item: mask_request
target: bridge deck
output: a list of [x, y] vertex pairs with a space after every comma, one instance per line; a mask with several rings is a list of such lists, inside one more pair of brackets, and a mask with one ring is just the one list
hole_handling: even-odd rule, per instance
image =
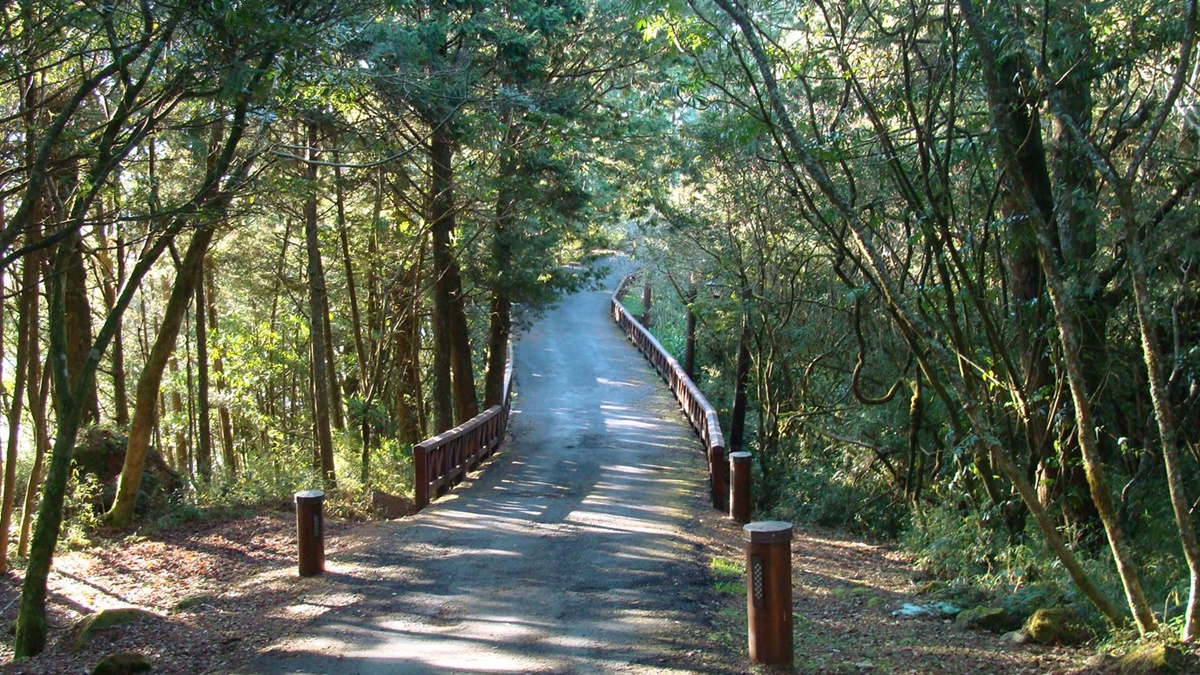
[[707, 584], [702, 561], [683, 535], [707, 503], [703, 457], [674, 400], [608, 316], [608, 290], [571, 295], [520, 338], [516, 347], [517, 389], [511, 440], [494, 465], [471, 488], [454, 492], [414, 518], [381, 525], [371, 545], [330, 560], [330, 570], [355, 597], [317, 619], [309, 633], [278, 644], [242, 673], [620, 672], [695, 672], [685, 635], [703, 634], [693, 600]]

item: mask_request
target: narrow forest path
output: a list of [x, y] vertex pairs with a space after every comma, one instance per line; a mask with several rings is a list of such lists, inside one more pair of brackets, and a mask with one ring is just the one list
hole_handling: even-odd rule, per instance
[[720, 653], [698, 654], [695, 640], [707, 632], [695, 601], [710, 583], [703, 559], [685, 535], [706, 505], [702, 455], [674, 400], [608, 316], [607, 303], [618, 277], [614, 272], [602, 288], [568, 296], [521, 337], [515, 348], [518, 394], [510, 440], [497, 461], [468, 489], [461, 489], [409, 520], [381, 524], [368, 543], [329, 561], [329, 572], [356, 598], [341, 598], [306, 631], [275, 645], [238, 672], [251, 673], [638, 672], [730, 672]]

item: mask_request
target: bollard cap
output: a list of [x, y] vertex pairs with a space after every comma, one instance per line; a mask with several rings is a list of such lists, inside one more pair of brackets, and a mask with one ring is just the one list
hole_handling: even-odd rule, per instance
[[792, 538], [792, 524], [784, 521], [760, 521], [747, 524], [743, 528], [743, 536], [745, 541], [754, 544], [764, 544], [789, 542]]
[[735, 452], [729, 455], [730, 460], [738, 463], [749, 462], [753, 455], [749, 452], [743, 451]]
[[315, 503], [323, 501], [325, 494], [322, 490], [307, 490], [294, 493], [294, 499], [296, 504], [305, 503]]

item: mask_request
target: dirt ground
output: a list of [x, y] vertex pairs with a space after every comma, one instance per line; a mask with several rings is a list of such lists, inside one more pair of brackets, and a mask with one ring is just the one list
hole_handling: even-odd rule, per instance
[[[59, 557], [51, 586], [52, 643], [45, 654], [24, 663], [12, 664], [10, 636], [3, 642], [1, 673], [49, 674], [86, 672], [103, 656], [118, 651], [137, 651], [149, 656], [157, 673], [227, 673], [249, 660], [266, 646], [305, 628], [316, 617], [340, 605], [336, 581], [296, 577], [294, 523], [290, 514], [277, 514], [193, 524], [142, 539], [134, 537]], [[833, 533], [799, 532], [794, 540], [793, 553], [797, 672], [822, 673], [1086, 673], [1090, 648], [1049, 648], [1008, 643], [996, 634], [963, 631], [937, 620], [892, 618], [891, 611], [914, 599], [913, 571], [903, 556], [886, 547], [862, 543]], [[709, 632], [692, 635], [695, 671], [715, 672], [713, 665], [745, 673], [744, 599], [710, 580], [685, 591], [703, 612]], [[739, 531], [715, 512], [701, 512], [686, 536], [694, 555], [706, 566], [713, 558], [736, 561], [744, 557]], [[88, 610], [135, 605], [159, 615], [125, 627], [108, 629], [82, 650], [73, 654], [64, 636], [68, 627]], [[339, 557], [376, 536], [378, 525], [330, 521], [327, 553], [333, 570]], [[8, 626], [15, 618], [20, 577], [10, 573], [0, 583], [0, 619]]]

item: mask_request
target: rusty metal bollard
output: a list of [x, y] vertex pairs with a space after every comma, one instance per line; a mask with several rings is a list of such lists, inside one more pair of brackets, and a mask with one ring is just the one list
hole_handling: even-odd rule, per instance
[[751, 515], [751, 453], [742, 451], [729, 454], [731, 477], [730, 482], [729, 515], [731, 519], [738, 523], [749, 523]]
[[792, 523], [777, 521], [761, 521], [747, 524], [742, 530], [746, 543], [747, 599], [749, 654], [752, 663], [790, 667], [793, 663], [793, 616], [790, 542], [792, 538]]
[[319, 575], [324, 572], [323, 519], [323, 503], [325, 495], [322, 490], [308, 490], [294, 493], [296, 507], [298, 552], [298, 575], [304, 577]]

